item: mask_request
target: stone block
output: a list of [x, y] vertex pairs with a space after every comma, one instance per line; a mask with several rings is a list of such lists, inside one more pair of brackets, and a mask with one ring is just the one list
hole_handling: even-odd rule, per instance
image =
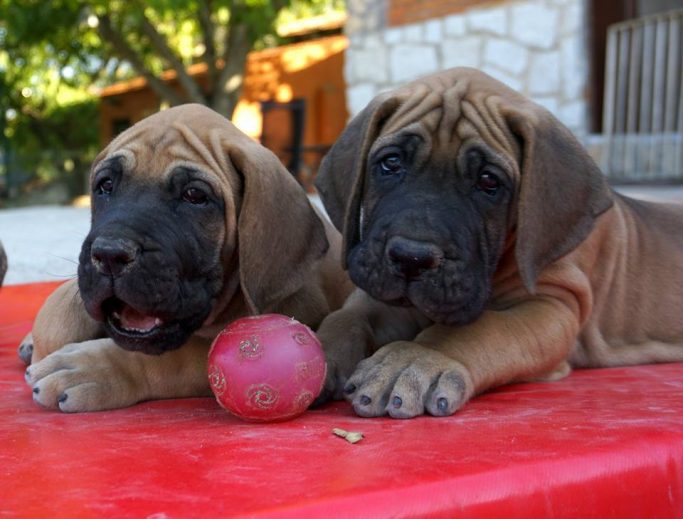
[[560, 46], [562, 79], [562, 93], [565, 100], [572, 100], [584, 97], [584, 90], [587, 80], [588, 70], [587, 63], [586, 50], [583, 43], [583, 38], [579, 35], [563, 38]]
[[375, 83], [382, 83], [388, 81], [388, 75], [386, 53], [386, 47], [380, 46], [375, 48], [356, 49], [352, 51], [347, 51], [347, 58], [345, 64], [345, 71], [347, 83], [352, 85], [356, 83], [369, 81]]
[[532, 54], [529, 71], [529, 85], [528, 90], [531, 95], [555, 94], [559, 93], [561, 72], [560, 63], [560, 51], [551, 51], [549, 52], [537, 52]]
[[470, 32], [478, 32], [489, 33], [497, 35], [506, 35], [508, 31], [508, 19], [507, 10], [504, 6], [485, 9], [477, 9], [469, 11], [466, 15], [467, 23]]
[[463, 66], [478, 68], [482, 66], [481, 50], [483, 45], [483, 39], [479, 35], [455, 39], [447, 39], [443, 41], [441, 45], [442, 65], [443, 68], [449, 68]]
[[485, 41], [484, 52], [484, 62], [488, 64], [517, 76], [521, 74], [527, 67], [529, 56], [529, 52], [526, 47], [512, 41], [498, 38], [490, 38]]
[[440, 43], [443, 38], [443, 25], [440, 19], [428, 20], [424, 25], [424, 41], [430, 43]]
[[443, 22], [444, 24], [444, 31], [446, 36], [464, 36], [467, 32], [465, 16], [459, 14], [457, 15], [452, 15], [445, 18]]
[[439, 70], [439, 65], [435, 46], [423, 44], [404, 44], [392, 46], [390, 52], [389, 65], [390, 63], [389, 75], [390, 81], [395, 84], [399, 84]]
[[422, 43], [424, 39], [423, 30], [422, 24], [413, 24], [409, 25], [405, 25], [403, 28], [403, 36], [404, 42], [409, 43]]
[[383, 38], [386, 45], [391, 45], [403, 42], [403, 27], [392, 27], [383, 31]]
[[347, 88], [347, 107], [349, 112], [349, 116], [352, 117], [358, 114], [373, 99], [376, 94], [376, 89], [374, 85], [370, 83], [360, 83]]
[[366, 35], [364, 39], [364, 45], [363, 45], [366, 50], [376, 50], [381, 48], [384, 49], [385, 45], [382, 38], [380, 32], [374, 32]]
[[348, 18], [344, 28], [345, 34], [350, 35], [360, 33], [365, 33], [382, 30], [386, 23], [386, 2], [375, 2], [364, 0], [347, 0], [346, 3]]
[[564, 36], [576, 34], [582, 31], [585, 25], [585, 6], [581, 0], [573, 0], [563, 7], [561, 11], [560, 22], [560, 35]]
[[556, 45], [558, 40], [559, 26], [559, 13], [557, 8], [547, 6], [540, 2], [524, 2], [526, 3], [514, 4], [510, 7], [511, 15], [511, 37], [520, 42], [530, 46], [545, 49], [550, 49]]
[[586, 133], [587, 116], [586, 103], [582, 100], [578, 100], [573, 102], [561, 105], [557, 114], [559, 119], [575, 133], [578, 134], [582, 134]]

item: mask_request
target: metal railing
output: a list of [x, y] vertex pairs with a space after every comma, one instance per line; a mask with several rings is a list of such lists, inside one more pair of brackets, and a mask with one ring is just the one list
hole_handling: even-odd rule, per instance
[[618, 23], [608, 29], [603, 118], [603, 131], [607, 141], [602, 165], [609, 176], [616, 179], [635, 180], [683, 179], [683, 9]]

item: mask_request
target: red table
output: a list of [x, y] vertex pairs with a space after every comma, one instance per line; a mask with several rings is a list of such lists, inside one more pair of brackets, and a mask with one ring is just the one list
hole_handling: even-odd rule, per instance
[[[228, 415], [211, 399], [188, 399], [145, 403], [123, 410], [70, 416], [37, 408], [32, 402], [30, 389], [23, 383], [23, 367], [16, 355], [16, 345], [29, 328], [38, 306], [54, 284], [3, 287], [0, 291], [0, 385], [5, 396], [0, 402], [0, 515], [24, 517], [186, 517], [257, 516], [368, 517], [433, 516], [479, 518], [648, 518], [683, 517], [683, 364], [676, 364], [576, 372], [562, 382], [511, 386], [479, 397], [454, 416], [446, 419], [425, 417], [407, 421], [357, 418], [345, 403], [330, 405], [289, 422], [269, 425], [250, 425]], [[354, 445], [330, 434], [333, 427], [362, 431], [366, 438]]]

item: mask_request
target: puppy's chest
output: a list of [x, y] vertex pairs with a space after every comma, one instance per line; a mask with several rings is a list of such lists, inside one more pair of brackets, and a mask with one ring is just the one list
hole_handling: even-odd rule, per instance
[[232, 297], [225, 309], [210, 323], [207, 323], [194, 333], [196, 335], [205, 339], [212, 340], [230, 323], [240, 318], [250, 315], [241, 292]]

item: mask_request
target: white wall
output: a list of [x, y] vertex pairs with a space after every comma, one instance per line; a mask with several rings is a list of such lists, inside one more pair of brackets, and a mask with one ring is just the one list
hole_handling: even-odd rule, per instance
[[479, 8], [446, 17], [403, 26], [386, 28], [381, 11], [371, 7], [382, 3], [371, 0], [349, 0], [349, 19], [347, 30], [350, 43], [346, 56], [345, 75], [348, 86], [347, 101], [350, 114], [355, 115], [379, 92], [391, 89], [420, 76], [455, 66], [469, 66], [481, 69], [545, 106], [579, 136], [587, 134], [588, 124], [585, 91], [589, 68], [587, 45], [586, 0], [540, 0], [510, 1], [485, 8]]

